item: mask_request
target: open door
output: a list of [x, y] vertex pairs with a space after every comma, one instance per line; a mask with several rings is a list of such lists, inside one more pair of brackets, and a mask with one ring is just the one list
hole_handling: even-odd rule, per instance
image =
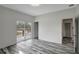
[[70, 47], [74, 47], [74, 43], [73, 34], [73, 22], [72, 18], [68, 19], [63, 19], [63, 21], [62, 26], [63, 24], [62, 29], [62, 44]]

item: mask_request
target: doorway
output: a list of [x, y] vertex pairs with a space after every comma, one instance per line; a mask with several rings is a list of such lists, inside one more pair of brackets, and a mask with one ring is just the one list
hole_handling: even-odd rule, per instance
[[75, 34], [76, 32], [75, 36], [76, 40], [75, 38], [75, 52], [79, 54], [79, 17], [78, 15], [75, 19], [75, 29], [76, 27]]
[[34, 22], [34, 39], [38, 39], [38, 22]]
[[71, 18], [69, 19], [63, 19], [62, 24], [62, 44], [70, 47], [74, 47], [74, 43], [73, 34], [73, 19]]

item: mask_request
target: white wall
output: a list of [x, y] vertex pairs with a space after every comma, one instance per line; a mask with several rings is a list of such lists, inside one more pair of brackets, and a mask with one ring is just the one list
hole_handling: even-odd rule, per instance
[[0, 6], [0, 48], [3, 48], [7, 46], [12, 45], [16, 43], [16, 21], [19, 20], [23, 20], [27, 22], [32, 22], [33, 24], [34, 19], [35, 18], [29, 15], [18, 12], [4, 7]]
[[60, 43], [61, 45], [62, 41], [62, 21], [63, 19], [72, 18], [74, 19], [75, 13], [75, 8], [71, 8], [71, 9], [64, 10], [52, 13], [50, 13], [36, 17], [36, 19], [39, 23], [39, 39], [48, 41], [58, 43]]

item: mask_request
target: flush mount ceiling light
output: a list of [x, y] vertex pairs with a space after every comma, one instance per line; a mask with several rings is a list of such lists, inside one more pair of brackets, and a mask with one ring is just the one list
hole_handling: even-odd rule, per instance
[[37, 7], [41, 5], [39, 4], [30, 4], [30, 6], [32, 6]]

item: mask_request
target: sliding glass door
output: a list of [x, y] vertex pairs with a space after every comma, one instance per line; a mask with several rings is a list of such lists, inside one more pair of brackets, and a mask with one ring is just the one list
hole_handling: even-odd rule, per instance
[[16, 23], [17, 33], [16, 34], [17, 38], [17, 42], [18, 42], [25, 40], [33, 38], [32, 37], [32, 32], [31, 27], [32, 29], [32, 24], [29, 22], [21, 21], [17, 21]]
[[30, 23], [25, 23], [25, 27], [23, 28], [25, 28], [24, 35], [26, 39], [28, 39], [32, 38], [32, 28], [31, 30], [32, 24]]

